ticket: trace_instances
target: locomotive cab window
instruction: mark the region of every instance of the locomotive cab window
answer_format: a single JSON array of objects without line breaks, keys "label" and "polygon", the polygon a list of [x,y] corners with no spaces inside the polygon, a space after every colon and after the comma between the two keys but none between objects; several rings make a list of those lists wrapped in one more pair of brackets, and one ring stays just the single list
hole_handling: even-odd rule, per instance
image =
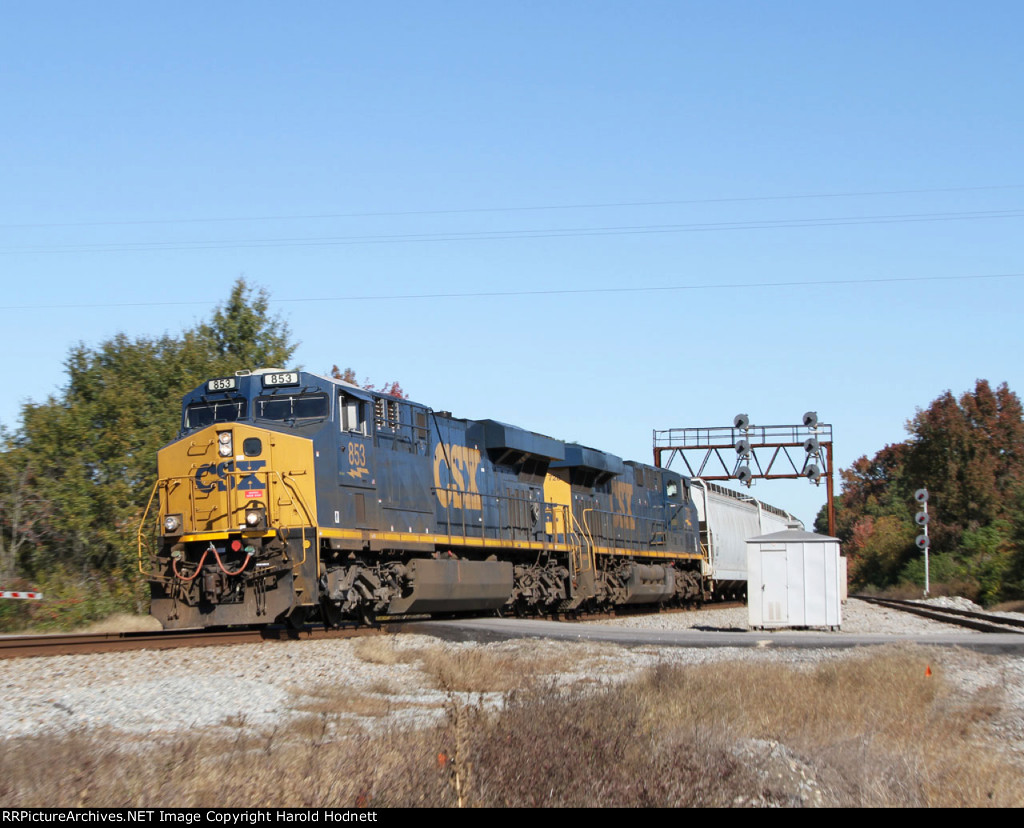
[{"label": "locomotive cab window", "polygon": [[366,434],[366,421],[363,408],[363,402],[345,394],[341,394],[339,402],[340,418],[340,427],[342,431],[355,432]]},{"label": "locomotive cab window", "polygon": [[202,403],[196,403],[186,407],[184,425],[185,429],[193,429],[203,427],[215,423],[232,422],[246,418],[247,402],[243,397],[221,401]]},{"label": "locomotive cab window", "polygon": [[295,421],[324,419],[329,416],[329,406],[327,394],[310,394],[304,395],[286,394],[271,396],[257,397],[255,401],[255,417],[259,419],[294,422]]}]

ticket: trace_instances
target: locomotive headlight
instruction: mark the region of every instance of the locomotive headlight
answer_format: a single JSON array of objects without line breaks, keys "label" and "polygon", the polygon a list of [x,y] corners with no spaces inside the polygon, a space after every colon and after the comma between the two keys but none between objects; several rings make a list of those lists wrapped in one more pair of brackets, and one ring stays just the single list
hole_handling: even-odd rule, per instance
[{"label": "locomotive headlight", "polygon": [[225,431],[218,434],[218,449],[220,456],[227,457],[231,456],[233,453],[232,438],[231,432]]},{"label": "locomotive headlight", "polygon": [[179,533],[182,523],[182,516],[179,514],[168,514],[164,519],[163,523],[164,533],[167,535],[174,535]]},{"label": "locomotive headlight", "polygon": [[247,508],[245,514],[245,527],[249,529],[262,529],[266,527],[265,511],[261,508]]}]

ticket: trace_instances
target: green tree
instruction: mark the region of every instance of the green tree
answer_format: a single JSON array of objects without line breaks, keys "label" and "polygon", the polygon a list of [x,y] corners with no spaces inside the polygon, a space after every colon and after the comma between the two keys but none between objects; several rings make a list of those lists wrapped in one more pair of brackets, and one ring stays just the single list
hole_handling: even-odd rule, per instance
[{"label": "green tree", "polygon": [[241,277],[236,282],[227,301],[215,311],[210,322],[199,326],[198,335],[206,341],[220,373],[232,373],[237,370],[265,367],[286,367],[298,343],[291,343],[289,326],[278,317],[268,316],[269,296],[263,288],[254,292]]},{"label": "green tree", "polygon": [[44,541],[49,525],[50,512],[49,505],[42,497],[34,469],[28,460],[26,451],[5,430],[0,429],[0,526],[0,586],[12,583],[17,574],[25,569],[28,555]]},{"label": "green tree", "polygon": [[287,364],[294,351],[286,324],[268,314],[269,301],[263,289],[255,292],[241,279],[236,282],[227,301],[213,312],[211,320],[175,336],[129,338],[121,333],[93,348],[81,343],[72,349],[65,363],[67,382],[60,392],[43,402],[23,405],[21,426],[0,453],[0,566],[35,579],[60,577],[61,583],[89,583],[91,589],[118,594],[129,604],[140,588],[134,567],[136,528],[156,477],[156,450],[172,440],[180,427],[180,398],[206,378],[231,374],[237,369]]}]

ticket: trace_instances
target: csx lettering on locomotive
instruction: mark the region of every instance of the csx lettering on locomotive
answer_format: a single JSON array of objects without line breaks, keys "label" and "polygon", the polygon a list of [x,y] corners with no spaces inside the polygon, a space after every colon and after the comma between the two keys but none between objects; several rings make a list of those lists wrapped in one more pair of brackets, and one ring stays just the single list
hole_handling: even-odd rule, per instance
[{"label": "csx lettering on locomotive", "polygon": [[[457,509],[481,510],[482,503],[477,478],[481,463],[480,450],[461,445],[444,444],[439,442],[435,448],[433,460],[433,480],[437,498],[442,507],[450,506]],[[449,482],[442,481],[446,476]]]},{"label": "csx lettering on locomotive", "polygon": [[[219,463],[204,464],[197,469],[194,476],[195,484],[198,490],[202,492],[211,492],[214,488],[222,492],[232,488],[248,490],[260,490],[265,488],[264,484],[254,472],[266,466],[266,461],[258,461],[227,461]],[[235,471],[248,473],[240,477],[233,474]],[[217,478],[211,480],[206,478]]]}]

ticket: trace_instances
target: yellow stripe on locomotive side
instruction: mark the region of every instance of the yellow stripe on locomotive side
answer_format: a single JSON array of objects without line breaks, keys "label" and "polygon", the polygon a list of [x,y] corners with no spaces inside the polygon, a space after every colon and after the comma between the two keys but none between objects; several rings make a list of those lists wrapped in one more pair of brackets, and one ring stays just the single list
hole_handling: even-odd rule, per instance
[{"label": "yellow stripe on locomotive side", "polygon": [[[511,549],[529,551],[544,551],[569,552],[571,548],[567,544],[532,541],[518,541],[427,533],[392,532],[369,530],[357,530],[324,528],[320,533],[323,538],[334,538],[368,543],[372,541],[394,544],[396,548],[401,548],[402,544],[431,544],[437,546],[455,546],[490,549]],[[594,547],[594,553],[598,555],[639,557],[663,559],[684,559],[701,560],[700,554],[663,552],[612,547]]]}]

